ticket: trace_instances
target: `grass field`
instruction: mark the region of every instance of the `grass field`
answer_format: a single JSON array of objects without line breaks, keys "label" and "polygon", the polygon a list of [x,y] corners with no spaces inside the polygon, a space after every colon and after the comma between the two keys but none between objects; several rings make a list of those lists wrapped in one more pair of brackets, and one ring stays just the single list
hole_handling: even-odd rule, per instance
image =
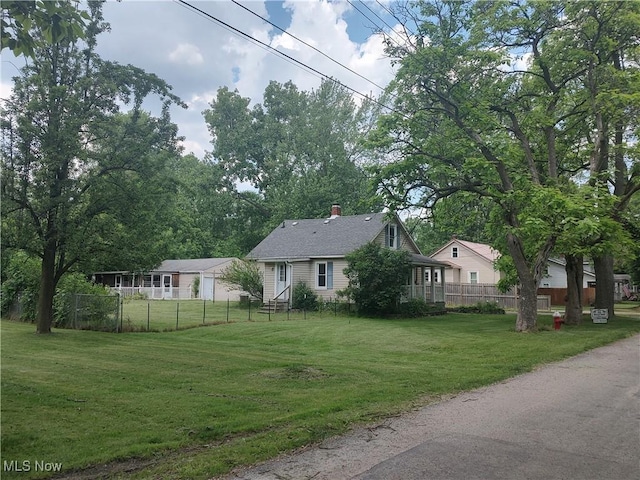
[{"label": "grass field", "polygon": [[273,314],[269,315],[259,312],[259,306],[254,304],[249,308],[240,305],[236,302],[217,302],[198,300],[139,300],[125,299],[121,307],[123,331],[168,331],[224,323],[249,321],[258,322],[279,321],[303,319],[316,315],[312,313],[294,312]]},{"label": "grass field", "polygon": [[[1,322],[2,398],[2,478],[46,478],[51,472],[35,471],[36,465],[59,464],[65,472],[86,469],[84,478],[209,478],[226,472],[238,465],[259,461],[345,431],[356,424],[373,421],[447,395],[494,382],[613,341],[640,331],[640,315],[620,316],[603,325],[564,326],[560,331],[550,330],[551,316],[541,317],[542,331],[533,335],[514,333],[514,315],[490,316],[455,314],[416,320],[387,320],[326,316],[311,316],[288,321],[227,323],[172,332],[131,333],[119,334],[85,331],[57,330],[51,335],[35,336],[33,325]],[[29,472],[16,472],[16,466],[29,465]]]}]

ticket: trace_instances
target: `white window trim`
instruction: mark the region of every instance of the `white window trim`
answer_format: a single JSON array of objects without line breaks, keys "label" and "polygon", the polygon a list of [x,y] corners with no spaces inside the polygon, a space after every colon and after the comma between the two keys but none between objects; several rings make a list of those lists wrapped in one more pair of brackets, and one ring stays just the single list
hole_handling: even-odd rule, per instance
[{"label": "white window trim", "polygon": [[[468,280],[470,284],[476,284],[480,283],[479,274],[479,272],[477,271],[471,271],[469,272],[468,273]],[[475,274],[476,277],[475,282],[472,282],[472,274]]]},{"label": "white window trim", "polygon": [[[315,271],[315,288],[318,290],[326,290],[329,288],[327,287],[328,281],[328,262],[326,261],[318,261],[316,262]],[[325,277],[325,285],[320,287],[319,283],[320,271],[319,273],[320,268],[320,264],[325,266],[324,279]]]},{"label": "white window trim", "polygon": [[451,258],[459,258],[459,248],[456,246],[452,246],[451,249]]},{"label": "white window trim", "polygon": [[[399,229],[397,224],[389,224],[389,228],[388,230],[389,234],[388,237],[389,239],[387,247],[394,249],[398,249],[399,247]],[[394,233],[393,238],[393,243],[391,243],[392,236],[391,234],[392,228]]]}]

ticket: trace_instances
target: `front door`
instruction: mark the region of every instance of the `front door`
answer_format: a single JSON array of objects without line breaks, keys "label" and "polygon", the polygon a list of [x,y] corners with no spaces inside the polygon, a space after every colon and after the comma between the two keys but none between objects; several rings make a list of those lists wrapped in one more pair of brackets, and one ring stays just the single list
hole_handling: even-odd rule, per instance
[{"label": "front door", "polygon": [[163,298],[166,299],[171,299],[172,297],[172,279],[171,275],[163,275]]},{"label": "front door", "polygon": [[288,301],[290,292],[287,288],[290,284],[290,277],[289,266],[284,263],[277,263],[275,271],[276,275],[275,284],[275,292],[274,297],[280,300]]}]

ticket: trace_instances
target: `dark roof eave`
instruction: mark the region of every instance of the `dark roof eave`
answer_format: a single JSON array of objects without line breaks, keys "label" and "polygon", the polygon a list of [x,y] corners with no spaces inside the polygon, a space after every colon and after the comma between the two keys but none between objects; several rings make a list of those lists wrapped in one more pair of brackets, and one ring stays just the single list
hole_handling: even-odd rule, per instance
[{"label": "dark roof eave", "polygon": [[410,254],[410,261],[413,266],[430,266],[439,267],[450,268],[450,265],[444,262],[432,259],[432,258],[417,254]]}]

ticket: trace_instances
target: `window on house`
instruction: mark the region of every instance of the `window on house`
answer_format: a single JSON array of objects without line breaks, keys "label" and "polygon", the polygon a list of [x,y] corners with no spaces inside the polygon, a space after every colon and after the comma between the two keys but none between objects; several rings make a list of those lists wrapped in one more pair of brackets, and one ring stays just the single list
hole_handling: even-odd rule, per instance
[{"label": "window on house", "polygon": [[391,248],[397,249],[398,247],[398,229],[397,225],[391,223],[388,227],[388,241],[387,246]]},{"label": "window on house", "polygon": [[[425,274],[425,282],[429,284],[430,282],[431,284],[431,271],[426,269]],[[439,273],[441,273],[437,270],[434,270],[433,278],[433,282],[436,283],[440,283],[439,277]]]},{"label": "window on house", "polygon": [[451,257],[454,258],[458,258],[459,254],[458,249],[459,248],[454,246],[451,250]]},{"label": "window on house", "polygon": [[151,275],[144,275],[143,284],[144,287],[151,287],[152,285],[152,279]]},{"label": "window on house", "polygon": [[477,284],[478,282],[478,272],[469,272],[469,283],[473,284]]},{"label": "window on house", "polygon": [[161,285],[161,277],[158,273],[157,275],[153,275],[153,287],[155,287],[159,288]]},{"label": "window on house", "polygon": [[321,289],[333,289],[333,262],[318,262],[316,268],[316,288]]}]

